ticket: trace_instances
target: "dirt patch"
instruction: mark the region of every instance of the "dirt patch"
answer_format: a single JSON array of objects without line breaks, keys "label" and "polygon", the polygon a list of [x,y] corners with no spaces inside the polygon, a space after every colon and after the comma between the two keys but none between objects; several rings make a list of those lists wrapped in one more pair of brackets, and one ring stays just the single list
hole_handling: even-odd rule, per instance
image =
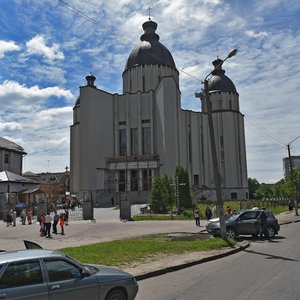
[{"label": "dirt patch", "polygon": [[170,241],[188,241],[203,240],[207,240],[211,238],[211,237],[209,234],[205,233],[192,233],[184,232],[181,232],[177,233],[170,233],[166,235],[166,239]]}]

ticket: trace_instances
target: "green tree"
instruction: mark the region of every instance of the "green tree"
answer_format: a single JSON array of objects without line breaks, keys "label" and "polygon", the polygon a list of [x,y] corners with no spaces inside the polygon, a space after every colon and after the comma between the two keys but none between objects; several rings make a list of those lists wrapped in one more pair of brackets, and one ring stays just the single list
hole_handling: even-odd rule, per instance
[{"label": "green tree", "polygon": [[263,198],[272,196],[273,195],[272,191],[270,187],[264,183],[261,183],[259,187],[256,191],[257,196],[259,199],[263,199]]},{"label": "green tree", "polygon": [[293,187],[295,186],[296,197],[298,194],[299,196],[300,180],[300,167],[298,167],[293,170],[294,178],[294,184],[292,181],[291,174],[290,174],[286,177],[285,182],[283,186],[283,189],[287,196],[293,197],[294,193],[294,191]]},{"label": "green tree", "polygon": [[155,179],[152,185],[149,196],[150,196],[150,200],[151,210],[155,213],[167,213],[171,209],[174,204],[175,200],[175,194],[172,179],[165,175],[164,177],[159,176],[155,177]]},{"label": "green tree", "polygon": [[178,166],[176,167],[175,178],[175,184],[177,184],[178,195],[179,199],[179,203],[180,209],[187,209],[192,208],[192,200],[190,191],[190,187],[189,178],[187,170],[182,167],[183,166]]},{"label": "green tree", "polygon": [[289,196],[289,195],[286,188],[286,181],[285,179],[281,179],[281,180],[274,184],[273,188],[272,189],[273,195],[278,197],[283,196]]},{"label": "green tree", "polygon": [[251,199],[256,199],[257,197],[256,191],[257,191],[260,185],[261,184],[257,181],[258,180],[254,178],[252,179],[253,178],[248,178],[249,197]]}]

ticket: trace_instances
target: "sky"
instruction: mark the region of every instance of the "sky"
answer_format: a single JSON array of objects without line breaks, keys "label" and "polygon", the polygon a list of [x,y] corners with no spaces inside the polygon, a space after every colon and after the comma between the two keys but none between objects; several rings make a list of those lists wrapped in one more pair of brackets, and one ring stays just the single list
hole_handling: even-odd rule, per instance
[{"label": "sky", "polygon": [[240,98],[240,111],[245,117],[245,125],[248,177],[255,178],[260,182],[274,183],[283,178],[283,158],[288,155],[287,146],[291,141],[291,155],[300,155],[300,120],[300,1],[296,0],[159,0],[155,1],[133,0],[0,0],[0,136],[10,140],[23,147],[27,154],[24,159],[23,172],[63,172],[70,161],[70,127],[73,121],[73,107],[79,94],[79,87],[86,84],[85,77],[91,72],[97,78],[95,84],[99,88],[111,93],[122,94],[122,73],[129,55],[143,33],[142,24],[148,20],[150,7],[151,19],[159,24],[156,33],[160,36],[160,40],[171,52],[180,75],[180,84],[182,108],[197,111],[201,110],[199,99],[194,96],[204,86],[200,83],[213,68],[211,63],[218,56],[223,60],[232,49],[238,48],[237,55],[227,60],[223,66],[228,77],[234,82]]}]

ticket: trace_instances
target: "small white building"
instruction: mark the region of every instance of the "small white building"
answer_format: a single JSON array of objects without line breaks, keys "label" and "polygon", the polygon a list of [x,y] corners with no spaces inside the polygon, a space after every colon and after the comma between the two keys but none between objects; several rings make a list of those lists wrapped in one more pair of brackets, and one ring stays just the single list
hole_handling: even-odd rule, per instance
[{"label": "small white building", "polygon": [[[147,201],[148,191],[156,174],[174,176],[176,167],[180,165],[188,171],[190,182],[194,192],[215,200],[214,181],[206,108],[203,102],[200,112],[181,109],[181,94],[179,84],[179,74],[172,56],[168,49],[159,42],[159,37],[156,33],[157,24],[151,20],[143,24],[144,33],[128,58],[123,75],[123,94],[112,94],[97,88],[94,83],[96,79],[92,74],[86,77],[87,85],[80,87],[80,93],[73,109],[73,123],[70,130],[71,139],[70,160],[70,193],[78,193],[85,197],[92,198],[96,205],[104,205],[110,202],[112,196],[117,201],[126,197],[133,203],[142,203]],[[212,110],[219,167],[222,179],[222,194],[224,199],[248,199],[247,170],[244,125],[244,116],[240,113],[239,96],[233,83],[221,68],[215,68],[213,75],[209,82],[210,99],[212,104]],[[216,60],[212,63],[217,66],[220,60]]]}]

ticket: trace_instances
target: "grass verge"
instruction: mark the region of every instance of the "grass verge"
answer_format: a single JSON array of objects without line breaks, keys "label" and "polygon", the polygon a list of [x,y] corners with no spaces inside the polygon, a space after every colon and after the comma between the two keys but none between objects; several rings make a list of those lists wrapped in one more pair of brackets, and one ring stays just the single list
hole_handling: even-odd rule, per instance
[{"label": "grass verge", "polygon": [[161,254],[166,255],[170,255],[181,254],[185,252],[200,251],[206,251],[214,249],[218,249],[234,245],[235,241],[227,241],[217,238],[208,238],[208,235],[202,234],[194,234],[194,238],[175,238],[166,234],[157,234],[155,235],[150,235],[134,238],[100,243],[76,247],[59,249],[60,251],[84,263],[109,265],[110,266],[122,267],[146,261],[151,258],[153,260],[158,259]]}]

